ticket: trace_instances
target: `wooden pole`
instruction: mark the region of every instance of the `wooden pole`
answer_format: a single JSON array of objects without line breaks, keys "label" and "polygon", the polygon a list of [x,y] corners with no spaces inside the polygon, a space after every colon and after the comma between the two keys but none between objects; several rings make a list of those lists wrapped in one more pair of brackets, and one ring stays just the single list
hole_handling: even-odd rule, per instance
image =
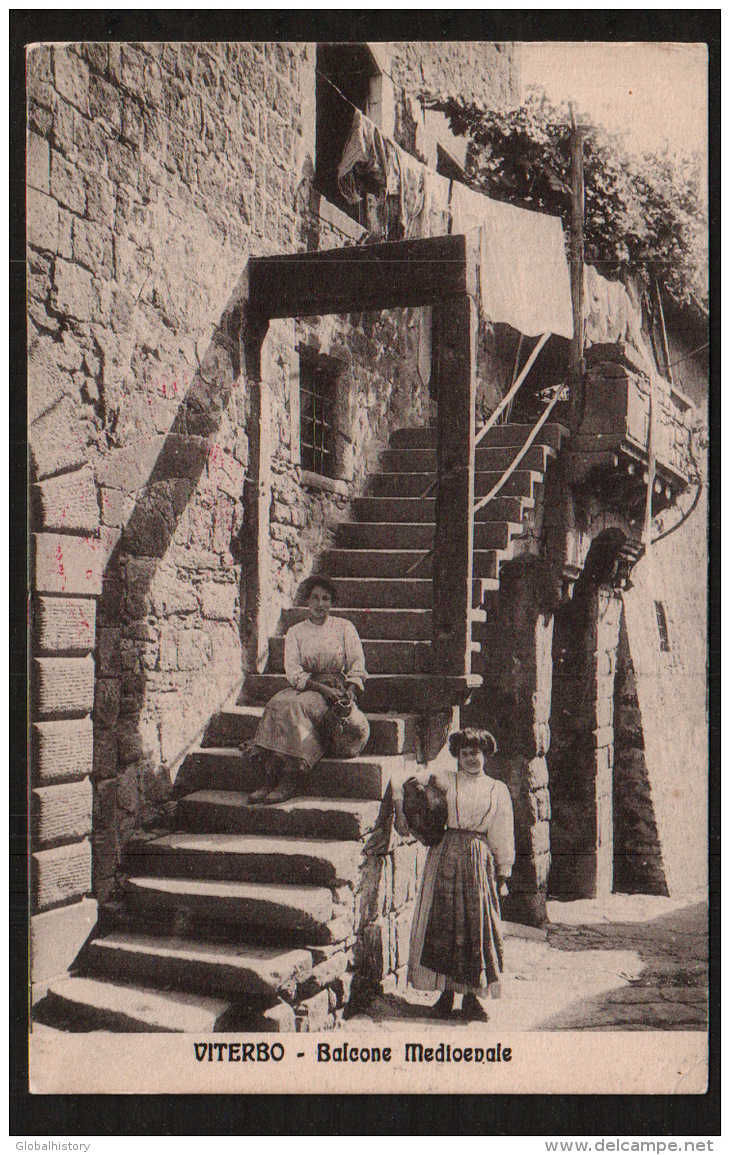
[{"label": "wooden pole", "polygon": [[583,351],[584,259],[584,210],[585,196],[582,131],[577,124],[574,105],[570,103],[571,127],[571,290],[574,324],[574,333],[571,346],[570,394],[571,400],[571,427],[576,430],[582,417],[583,401]]}]

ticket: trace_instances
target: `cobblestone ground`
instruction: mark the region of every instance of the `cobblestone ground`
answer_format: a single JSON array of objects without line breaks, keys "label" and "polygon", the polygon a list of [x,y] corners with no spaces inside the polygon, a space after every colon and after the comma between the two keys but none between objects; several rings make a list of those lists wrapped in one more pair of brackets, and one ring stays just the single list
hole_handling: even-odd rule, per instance
[{"label": "cobblestone ground", "polygon": [[[615,894],[606,901],[548,902],[548,934],[516,928],[505,939],[505,968],[501,1000],[482,1000],[491,1025],[506,1031],[591,1030],[705,1030],[707,1026],[707,909],[705,899],[673,899]],[[346,1021],[345,1029],[360,1029],[374,1022],[381,1029],[401,1030],[403,1019],[443,1034],[443,1024],[430,1017],[434,995],[407,989],[405,993],[378,997],[365,1012]],[[456,1012],[449,1025],[457,1030],[468,1028]]]}]

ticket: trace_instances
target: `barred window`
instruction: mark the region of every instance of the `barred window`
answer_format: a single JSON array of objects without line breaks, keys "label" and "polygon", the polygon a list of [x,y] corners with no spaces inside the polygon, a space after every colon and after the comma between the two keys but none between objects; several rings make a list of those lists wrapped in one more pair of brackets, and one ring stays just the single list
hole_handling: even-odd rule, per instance
[{"label": "barred window", "polygon": [[307,356],[300,356],[300,456],[302,469],[328,477],[335,476],[334,429],[334,415],[336,380],[334,365],[323,363],[322,357],[315,360]]}]

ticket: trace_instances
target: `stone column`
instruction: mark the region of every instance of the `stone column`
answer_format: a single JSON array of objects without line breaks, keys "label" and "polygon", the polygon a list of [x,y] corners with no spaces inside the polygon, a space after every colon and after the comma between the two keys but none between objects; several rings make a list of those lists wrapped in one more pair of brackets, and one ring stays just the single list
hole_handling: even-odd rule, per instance
[{"label": "stone column", "polygon": [[610,894],[613,886],[613,692],[622,604],[619,595],[607,585],[577,587],[573,602],[561,608],[556,626],[554,696],[554,743],[550,765],[553,812],[551,893],[567,897],[595,897]]},{"label": "stone column", "polygon": [[550,863],[550,804],[546,755],[550,746],[553,614],[551,600],[552,583],[541,562],[526,559],[502,568],[497,612],[486,628],[484,687],[477,700],[465,712],[465,722],[492,728],[500,748],[492,772],[508,784],[514,807],[517,856],[509,896],[504,905],[505,918],[537,926],[545,920],[545,904]]}]

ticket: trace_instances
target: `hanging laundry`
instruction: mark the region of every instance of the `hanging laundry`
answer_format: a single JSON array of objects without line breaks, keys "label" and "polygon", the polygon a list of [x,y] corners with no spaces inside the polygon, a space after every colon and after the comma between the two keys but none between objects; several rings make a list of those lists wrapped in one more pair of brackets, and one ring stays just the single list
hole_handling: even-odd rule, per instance
[{"label": "hanging laundry", "polygon": [[386,143],[377,126],[359,110],[355,110],[351,129],[338,168],[338,185],[342,194],[350,204],[356,204],[362,199],[362,195],[358,190],[358,183],[368,191],[381,191],[384,196],[388,183],[389,160],[386,150]]},{"label": "hanging laundry", "polygon": [[586,345],[625,342],[631,345],[647,362],[651,369],[655,367],[647,349],[642,333],[642,317],[640,296],[633,287],[631,295],[622,281],[611,281],[603,277],[593,266],[585,265],[584,270],[584,332]]},{"label": "hanging laundry", "polygon": [[452,232],[478,235],[482,306],[485,315],[490,321],[507,323],[526,336],[537,336],[547,332],[571,339],[573,334],[573,316],[569,274],[562,223],[559,218],[533,212],[490,199],[455,180],[452,184]]}]

